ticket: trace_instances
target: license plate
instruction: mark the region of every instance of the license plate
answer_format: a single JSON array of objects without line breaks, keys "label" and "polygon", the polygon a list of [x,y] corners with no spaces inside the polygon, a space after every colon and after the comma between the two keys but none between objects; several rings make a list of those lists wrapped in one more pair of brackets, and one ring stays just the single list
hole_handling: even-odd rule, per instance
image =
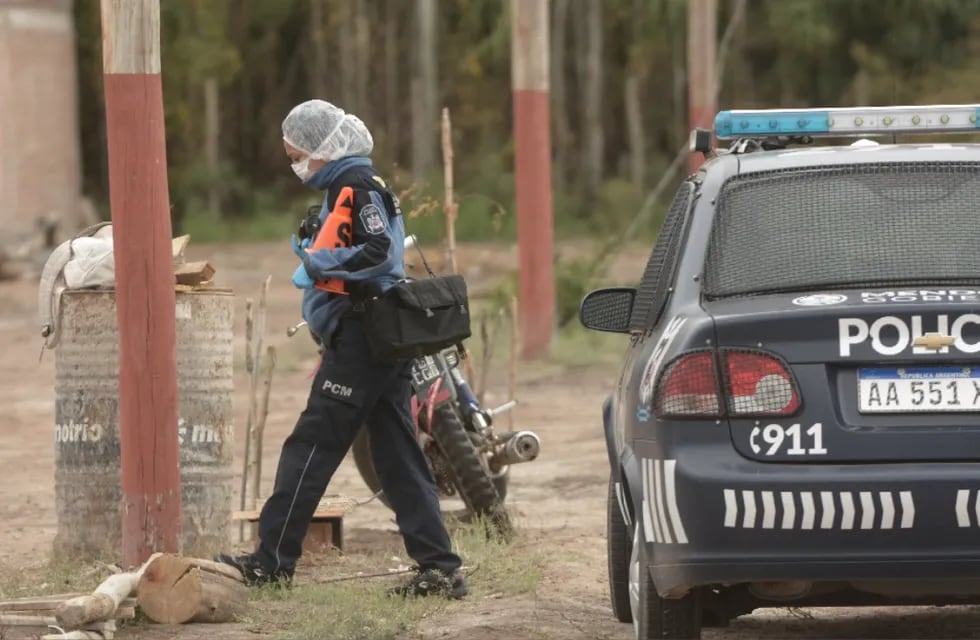
[{"label": "license plate", "polygon": [[866,413],[980,412],[980,367],[922,367],[918,368],[862,368],[858,370],[859,412]]},{"label": "license plate", "polygon": [[440,373],[438,366],[432,356],[424,356],[426,357],[416,359],[413,364],[412,374],[414,383],[417,388],[425,385],[438,377]]}]

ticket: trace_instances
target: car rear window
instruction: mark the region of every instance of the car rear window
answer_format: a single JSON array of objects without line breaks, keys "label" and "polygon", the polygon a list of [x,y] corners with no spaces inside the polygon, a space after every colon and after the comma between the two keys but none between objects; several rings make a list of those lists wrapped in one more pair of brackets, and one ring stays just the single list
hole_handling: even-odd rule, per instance
[{"label": "car rear window", "polygon": [[896,163],[818,167],[739,175],[727,180],[719,194],[705,267],[704,290],[709,298],[851,286],[869,286],[911,284],[956,284],[980,280],[980,163]]}]

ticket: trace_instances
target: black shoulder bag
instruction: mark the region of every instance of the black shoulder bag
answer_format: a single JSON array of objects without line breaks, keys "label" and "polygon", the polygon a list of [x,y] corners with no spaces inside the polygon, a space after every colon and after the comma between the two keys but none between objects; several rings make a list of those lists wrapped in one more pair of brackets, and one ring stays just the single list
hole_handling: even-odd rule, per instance
[{"label": "black shoulder bag", "polygon": [[394,363],[436,353],[450,346],[458,345],[471,336],[470,319],[467,290],[464,278],[460,275],[436,276],[430,268],[420,247],[416,245],[429,278],[420,280],[406,279],[399,282],[380,296],[368,298],[364,304],[366,325],[369,345],[373,359],[380,363]]}]

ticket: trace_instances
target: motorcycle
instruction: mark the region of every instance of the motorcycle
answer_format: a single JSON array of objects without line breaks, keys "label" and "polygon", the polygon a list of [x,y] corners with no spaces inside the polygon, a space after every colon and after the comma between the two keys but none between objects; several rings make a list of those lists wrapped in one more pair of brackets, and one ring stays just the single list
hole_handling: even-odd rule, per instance
[{"label": "motorcycle", "polygon": [[[494,429],[494,418],[513,409],[518,402],[510,401],[492,409],[482,408],[460,368],[464,355],[454,346],[438,353],[414,359],[412,363],[412,407],[417,441],[425,454],[440,497],[459,496],[470,515],[484,517],[502,533],[511,527],[504,503],[507,496],[511,465],[531,462],[539,456],[541,445],[539,435],[527,430],[499,433]],[[387,507],[392,507],[385,497],[373,464],[368,429],[362,427],[352,446],[353,458],[359,473],[369,488]],[[306,323],[302,322],[286,330],[291,337]],[[415,236],[408,236],[405,241],[406,249],[414,245]]]}]

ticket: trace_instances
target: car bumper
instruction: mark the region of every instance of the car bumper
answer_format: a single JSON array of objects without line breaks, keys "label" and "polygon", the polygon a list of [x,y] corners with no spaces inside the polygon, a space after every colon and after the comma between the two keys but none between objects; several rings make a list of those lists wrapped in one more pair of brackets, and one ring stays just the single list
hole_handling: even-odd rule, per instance
[{"label": "car bumper", "polygon": [[737,455],[728,443],[687,445],[672,450],[655,441],[634,441],[627,467],[634,517],[653,553],[652,575],[661,595],[675,594],[697,585],[784,580],[833,581],[963,579],[980,577],[980,463],[840,464],[771,464],[754,462]]}]

